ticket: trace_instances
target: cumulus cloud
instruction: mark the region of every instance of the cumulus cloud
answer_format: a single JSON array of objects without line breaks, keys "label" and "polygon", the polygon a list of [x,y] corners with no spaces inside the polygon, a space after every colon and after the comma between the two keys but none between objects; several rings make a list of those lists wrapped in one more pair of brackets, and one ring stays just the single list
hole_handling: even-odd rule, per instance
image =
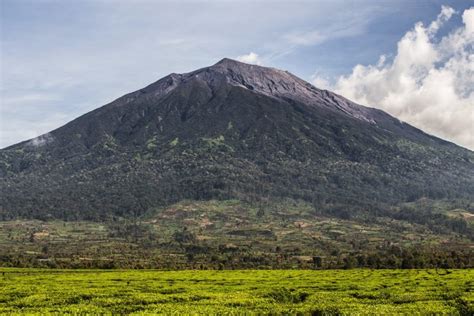
[{"label": "cumulus cloud", "polygon": [[253,52],[248,53],[250,54],[242,55],[238,56],[236,59],[239,61],[250,64],[262,65],[262,61],[259,56],[259,55]]},{"label": "cumulus cloud", "polygon": [[438,31],[456,12],[451,7],[443,6],[436,20],[426,26],[419,22],[399,40],[396,55],[389,61],[386,56],[381,56],[376,64],[366,66],[358,64],[354,67],[351,74],[339,77],[332,86],[327,79],[316,75],[312,80],[315,85],[321,84],[359,103],[379,108],[425,131],[474,150],[474,7],[464,11],[462,15],[463,25],[441,38],[437,37]]}]

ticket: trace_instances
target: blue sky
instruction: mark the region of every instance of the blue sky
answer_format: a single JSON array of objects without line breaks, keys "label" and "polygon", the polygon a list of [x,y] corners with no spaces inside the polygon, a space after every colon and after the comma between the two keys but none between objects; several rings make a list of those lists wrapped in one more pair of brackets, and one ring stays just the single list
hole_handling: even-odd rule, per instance
[{"label": "blue sky", "polygon": [[[443,4],[457,11],[446,21],[431,41],[435,44],[465,24],[462,13],[474,5],[473,1],[405,1],[401,0],[355,1],[119,1],[96,0],[92,1],[1,0],[1,69],[0,148],[40,135],[60,126],[80,115],[109,102],[126,93],[140,88],[172,72],[185,72],[213,64],[224,57],[235,58],[252,53],[259,55],[250,61],[287,70],[309,81],[319,84],[318,78],[338,92],[346,92],[358,101],[386,103],[385,99],[360,98],[355,91],[347,90],[350,85],[339,79],[351,76],[355,65],[375,65],[381,55],[386,55],[387,60],[397,59],[397,43],[420,21],[426,26],[436,19]],[[461,137],[431,130],[428,123],[427,131],[455,142]],[[470,130],[459,140],[465,147],[470,147]],[[412,121],[404,115],[412,110],[401,113],[402,118],[425,129],[426,122]],[[469,36],[468,43],[468,55],[473,52]],[[395,115],[387,105],[382,108]],[[463,104],[472,100],[469,96]]]}]

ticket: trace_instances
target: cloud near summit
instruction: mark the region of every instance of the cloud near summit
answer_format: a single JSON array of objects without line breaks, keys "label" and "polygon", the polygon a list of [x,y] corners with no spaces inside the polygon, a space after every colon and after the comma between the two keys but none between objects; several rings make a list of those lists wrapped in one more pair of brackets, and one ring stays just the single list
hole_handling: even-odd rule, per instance
[{"label": "cloud near summit", "polygon": [[253,52],[249,52],[251,53],[245,55],[241,55],[236,58],[238,61],[250,64],[262,65],[262,61],[259,56],[259,55]]},{"label": "cloud near summit", "polygon": [[436,20],[425,26],[420,21],[399,40],[396,54],[391,60],[382,54],[376,64],[364,66],[359,64],[355,66],[350,74],[339,77],[333,85],[325,78],[314,76],[313,82],[316,86],[333,90],[358,103],[382,109],[402,120],[422,129],[427,132],[474,150],[474,6],[462,13],[463,25],[441,38],[437,36],[444,23],[455,14],[460,14],[450,7],[443,6]]}]

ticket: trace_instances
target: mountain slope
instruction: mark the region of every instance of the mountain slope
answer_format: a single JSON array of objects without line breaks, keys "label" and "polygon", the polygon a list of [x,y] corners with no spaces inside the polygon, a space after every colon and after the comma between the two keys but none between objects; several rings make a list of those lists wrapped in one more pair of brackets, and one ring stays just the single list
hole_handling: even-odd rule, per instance
[{"label": "mountain slope", "polygon": [[353,213],[428,197],[435,199],[448,198],[472,200],[474,193],[474,153],[425,133],[378,110],[361,106],[326,90],[320,90],[287,72],[224,59],[215,65],[185,74],[172,74],[138,91],[128,94],[41,137],[0,150],[0,215],[4,218],[21,217],[79,219],[104,219],[117,216],[134,217],[181,200],[237,199],[255,201],[286,198],[307,200],[317,207],[344,205]]}]

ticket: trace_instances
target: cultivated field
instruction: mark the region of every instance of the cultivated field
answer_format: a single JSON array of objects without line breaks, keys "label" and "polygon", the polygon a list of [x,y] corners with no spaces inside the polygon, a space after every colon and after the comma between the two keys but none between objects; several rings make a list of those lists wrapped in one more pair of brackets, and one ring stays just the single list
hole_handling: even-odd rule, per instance
[{"label": "cultivated field", "polygon": [[[463,268],[474,267],[474,219],[466,209],[435,201],[425,200],[406,204],[399,211],[394,210],[398,219],[383,216],[358,218],[342,218],[318,212],[312,205],[304,202],[289,201],[261,206],[235,200],[213,201],[183,201],[162,209],[157,209],[135,221],[123,218],[105,222],[46,220],[16,220],[0,221],[0,266],[30,268],[78,268],[163,269],[172,270],[195,269],[276,269],[347,268],[361,267],[368,268]],[[432,209],[434,213],[421,213],[426,209]],[[314,259],[318,257],[322,260],[317,265]]]},{"label": "cultivated field", "polygon": [[8,269],[0,269],[0,313],[6,314],[17,313],[40,314],[58,313],[143,314],[240,314],[244,313],[275,314],[350,315],[396,314],[413,315],[421,314],[472,315],[474,311],[474,270],[380,270],[358,269],[352,270],[288,270],[204,271],[108,270],[64,270]]}]

